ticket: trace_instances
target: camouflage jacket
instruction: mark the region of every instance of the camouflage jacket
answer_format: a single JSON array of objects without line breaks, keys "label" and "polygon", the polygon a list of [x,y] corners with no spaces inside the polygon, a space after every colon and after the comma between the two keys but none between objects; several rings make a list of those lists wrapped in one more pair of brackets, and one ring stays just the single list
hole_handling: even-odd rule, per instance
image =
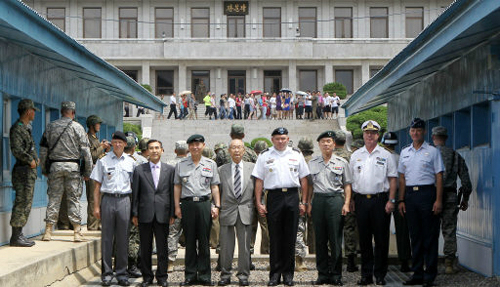
[{"label": "camouflage jacket", "polygon": [[[227,148],[223,149],[219,149],[216,154],[216,162],[218,167],[231,162],[231,157]],[[243,156],[242,160],[248,162],[256,163],[257,159],[257,154],[252,149],[245,146],[245,152]]]},{"label": "camouflage jacket", "polygon": [[333,152],[336,155],[344,159],[349,163],[352,152],[349,151],[344,147],[340,148],[335,148]]},{"label": "camouflage jacket", "polygon": [[31,126],[23,124],[20,120],[17,120],[12,126],[10,130],[10,147],[13,155],[16,159],[16,164],[21,165],[30,165],[33,159],[37,163],[38,157],[35,147],[35,143],[31,133]]},{"label": "camouflage jacket", "polygon": [[467,166],[462,156],[451,148],[446,146],[437,146],[441,153],[445,169],[443,176],[443,188],[450,188],[456,190],[457,186],[457,175],[461,181],[461,187],[460,189],[463,193],[463,199],[468,201],[470,195],[472,191],[472,186],[469,175]]},{"label": "camouflage jacket", "polygon": [[90,150],[92,158],[93,163],[95,164],[99,158],[100,159],[103,156],[105,155],[105,149],[102,147],[100,142],[96,135],[93,135],[89,133],[87,135],[89,140],[90,146]]}]

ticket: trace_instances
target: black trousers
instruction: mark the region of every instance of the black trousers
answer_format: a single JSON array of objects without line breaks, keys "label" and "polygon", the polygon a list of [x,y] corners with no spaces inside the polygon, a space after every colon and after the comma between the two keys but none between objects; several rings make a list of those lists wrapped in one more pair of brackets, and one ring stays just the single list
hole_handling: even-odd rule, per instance
[{"label": "black trousers", "polygon": [[236,106],[236,117],[234,118],[238,119],[242,119],[242,115],[241,106]]},{"label": "black trousers", "polygon": [[280,280],[282,274],[284,280],[293,280],[295,264],[295,246],[298,228],[299,206],[299,198],[297,189],[288,189],[288,192],[274,191],[269,191],[267,197],[267,218],[270,241],[270,280]]},{"label": "black trousers", "polygon": [[[360,194],[356,194],[355,199],[355,207],[357,218],[359,237],[359,243],[361,251],[361,276],[371,278],[375,275],[376,278],[385,278],[388,268],[388,263],[390,215],[385,212],[385,207],[388,200],[388,193],[381,193],[369,198]],[[376,246],[371,245],[373,240]]]},{"label": "black trousers", "polygon": [[173,112],[174,115],[175,120],[176,119],[178,118],[177,113],[177,111],[176,104],[170,104],[170,109],[169,114],[167,118],[167,119],[171,119],[170,118]]},{"label": "black trousers", "polygon": [[247,119],[250,113],[250,106],[249,104],[245,104],[244,107],[244,114],[243,118],[246,119]]},{"label": "black trousers", "polygon": [[144,281],[153,281],[152,262],[152,246],[153,236],[154,234],[157,249],[158,267],[156,273],[156,278],[158,282],[166,281],[168,277],[167,268],[168,270],[168,245],[167,241],[169,230],[169,223],[159,223],[155,217],[151,223],[139,223],[140,250],[141,256],[141,270]]},{"label": "black trousers", "polygon": [[[433,282],[437,275],[438,257],[438,246],[440,223],[440,215],[434,215],[432,210],[436,197],[436,188],[431,184],[426,186],[419,186],[417,191],[412,187],[406,187],[405,203],[406,209],[406,215],[411,241],[413,267],[413,279],[422,279],[427,282]],[[424,263],[426,267],[424,272]]]}]

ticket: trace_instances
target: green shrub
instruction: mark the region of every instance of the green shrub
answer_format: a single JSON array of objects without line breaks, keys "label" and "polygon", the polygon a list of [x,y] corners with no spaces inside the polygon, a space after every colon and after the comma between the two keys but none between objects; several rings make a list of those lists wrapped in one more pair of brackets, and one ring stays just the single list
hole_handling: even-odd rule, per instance
[{"label": "green shrub", "polygon": [[387,107],[383,106],[379,106],[359,113],[348,117],[346,125],[347,130],[351,132],[353,136],[353,140],[362,139],[362,132],[361,127],[362,123],[368,120],[374,120],[380,124],[381,127],[380,136],[381,139],[383,133],[387,130]]},{"label": "green shrub", "polygon": [[252,148],[255,147],[256,142],[261,141],[261,140],[266,142],[268,146],[268,147],[272,147],[273,146],[272,142],[268,139],[263,137],[258,137],[260,138],[256,138],[251,141],[251,146]]},{"label": "green shrub", "polygon": [[141,84],[142,88],[143,87],[151,93],[153,92],[153,91],[150,85],[148,84]]},{"label": "green shrub", "polygon": [[344,99],[345,99],[347,95],[347,91],[345,86],[343,84],[336,82],[331,82],[333,83],[328,83],[323,86],[323,91],[324,93],[328,93],[333,96],[333,93],[336,93],[339,98]]},{"label": "green shrub", "polygon": [[250,143],[246,142],[244,142],[244,145],[249,148],[253,150],[253,148]]},{"label": "green shrub", "polygon": [[139,142],[142,138],[142,130],[140,125],[133,124],[129,123],[123,123],[123,132],[125,133],[130,131],[135,133],[137,135]]}]

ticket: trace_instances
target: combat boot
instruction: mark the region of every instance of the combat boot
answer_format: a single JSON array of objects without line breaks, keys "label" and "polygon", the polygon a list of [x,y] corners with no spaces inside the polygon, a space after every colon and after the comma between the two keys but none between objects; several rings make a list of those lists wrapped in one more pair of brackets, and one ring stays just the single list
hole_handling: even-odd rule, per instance
[{"label": "combat boot", "polygon": [[84,241],[84,238],[81,232],[81,225],[79,224],[73,224],[74,232],[74,242],[80,242]]},{"label": "combat boot", "polygon": [[46,225],[46,229],[44,234],[42,238],[42,241],[50,241],[51,239],[51,235],[53,224],[47,223]]},{"label": "combat boot", "polygon": [[10,241],[10,246],[23,247],[30,247],[34,245],[34,241],[33,243],[30,243],[24,240],[23,239],[21,236],[22,232],[22,228],[18,227],[12,227],[12,235]]},{"label": "combat boot", "polygon": [[304,261],[302,257],[298,256],[296,256],[295,259],[295,271],[300,272],[306,271],[308,270],[306,264],[305,266]]},{"label": "combat boot", "polygon": [[348,255],[347,270],[349,272],[355,272],[359,270],[356,264],[355,263],[355,255]]},{"label": "combat boot", "polygon": [[25,237],[22,231],[22,227],[21,230],[21,231],[19,235],[19,238],[22,238],[20,239],[26,242],[32,246],[36,244],[35,243],[34,241],[29,239]]},{"label": "combat boot", "polygon": [[454,274],[453,265],[454,259],[450,259],[446,258],[445,261],[445,274]]}]

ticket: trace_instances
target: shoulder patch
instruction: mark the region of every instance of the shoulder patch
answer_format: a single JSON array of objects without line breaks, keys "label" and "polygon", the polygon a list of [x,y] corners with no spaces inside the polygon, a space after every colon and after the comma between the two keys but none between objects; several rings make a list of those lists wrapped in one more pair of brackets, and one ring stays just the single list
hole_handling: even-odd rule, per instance
[{"label": "shoulder patch", "polygon": [[264,150],[259,153],[262,154],[269,151],[269,148],[268,148],[264,149]]},{"label": "shoulder patch", "polygon": [[349,162],[345,159],[339,156],[335,155],[334,154],[335,159],[342,162],[347,163]]}]

